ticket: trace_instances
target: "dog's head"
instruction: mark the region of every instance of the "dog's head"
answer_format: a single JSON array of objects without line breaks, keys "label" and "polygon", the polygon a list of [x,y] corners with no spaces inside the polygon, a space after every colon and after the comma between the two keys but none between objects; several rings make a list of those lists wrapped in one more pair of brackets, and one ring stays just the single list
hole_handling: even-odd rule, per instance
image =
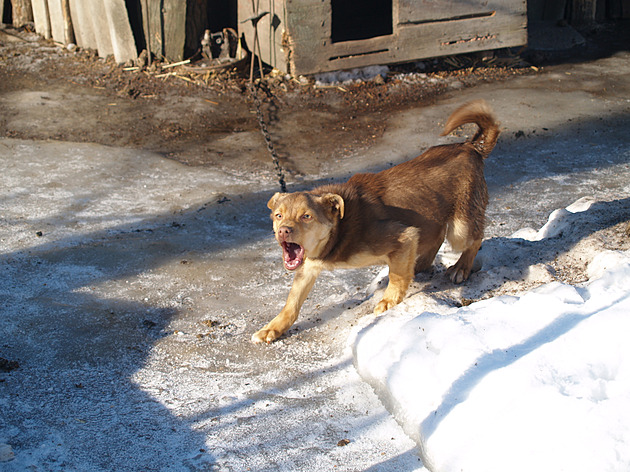
[{"label": "dog's head", "polygon": [[283,251],[284,266],[289,270],[296,270],[303,262],[305,257],[318,258],[329,240],[333,229],[344,215],[344,201],[341,196],[331,193],[316,195],[306,192],[297,192],[293,193],[277,193],[268,201],[268,207],[272,210],[271,215],[275,236]]}]

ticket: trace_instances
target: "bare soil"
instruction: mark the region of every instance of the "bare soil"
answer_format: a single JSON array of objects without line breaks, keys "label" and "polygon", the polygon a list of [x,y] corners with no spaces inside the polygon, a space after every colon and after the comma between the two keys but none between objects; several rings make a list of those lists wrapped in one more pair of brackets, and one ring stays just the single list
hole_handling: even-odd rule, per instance
[{"label": "bare soil", "polygon": [[[87,142],[157,151],[170,158],[192,166],[214,166],[249,172],[273,173],[272,164],[260,131],[248,85],[249,68],[247,64],[212,73],[189,66],[163,68],[164,64],[154,63],[153,67],[131,70],[86,50],[70,52],[59,45],[25,32],[5,28],[0,37],[0,136],[27,139]],[[318,86],[312,78],[290,78],[275,71],[265,77],[259,90],[268,127],[284,168],[292,174],[318,173],[323,163],[343,158],[371,145],[385,131],[385,120],[379,118],[382,113],[431,103],[450,90],[471,86],[487,81],[499,81],[515,74],[529,74],[537,71],[511,50],[500,54],[478,54],[392,67],[387,77],[349,85]]]}]

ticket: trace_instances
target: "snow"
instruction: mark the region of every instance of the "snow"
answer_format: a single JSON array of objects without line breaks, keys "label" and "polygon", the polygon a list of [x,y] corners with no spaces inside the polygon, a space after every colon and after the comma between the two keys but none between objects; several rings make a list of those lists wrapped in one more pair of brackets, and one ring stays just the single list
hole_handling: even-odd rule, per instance
[{"label": "snow", "polygon": [[[351,339],[355,365],[362,378],[372,385],[384,404],[418,445],[424,465],[431,471],[535,472],[548,471],[630,471],[630,344],[626,341],[630,328],[630,251],[587,251],[581,255],[590,261],[587,268],[588,281],[574,285],[553,281],[514,295],[499,296],[458,308],[432,306],[428,311],[426,299],[419,293],[383,316],[366,318]],[[589,199],[583,199],[566,208],[554,211],[540,231],[522,230],[513,236],[514,240],[527,236],[533,242],[555,237],[569,228],[576,213],[587,211],[594,203]]]}]

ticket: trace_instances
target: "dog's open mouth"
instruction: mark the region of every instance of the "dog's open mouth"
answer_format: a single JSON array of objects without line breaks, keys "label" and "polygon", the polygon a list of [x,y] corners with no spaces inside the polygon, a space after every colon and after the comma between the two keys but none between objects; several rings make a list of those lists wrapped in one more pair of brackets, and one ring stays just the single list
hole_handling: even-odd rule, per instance
[{"label": "dog's open mouth", "polygon": [[283,258],[284,264],[286,269],[290,270],[294,270],[298,268],[302,263],[304,258],[304,248],[298,244],[287,242],[282,242],[283,254]]}]

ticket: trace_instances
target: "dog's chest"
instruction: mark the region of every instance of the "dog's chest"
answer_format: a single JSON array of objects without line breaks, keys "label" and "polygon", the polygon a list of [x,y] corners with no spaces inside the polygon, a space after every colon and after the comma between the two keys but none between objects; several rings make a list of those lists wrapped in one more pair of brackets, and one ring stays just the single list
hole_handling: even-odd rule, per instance
[{"label": "dog's chest", "polygon": [[337,269],[345,269],[358,268],[370,266],[387,264],[387,259],[382,255],[374,254],[366,251],[364,252],[358,252],[353,254],[346,258],[333,261],[324,261],[324,268],[328,270]]}]

